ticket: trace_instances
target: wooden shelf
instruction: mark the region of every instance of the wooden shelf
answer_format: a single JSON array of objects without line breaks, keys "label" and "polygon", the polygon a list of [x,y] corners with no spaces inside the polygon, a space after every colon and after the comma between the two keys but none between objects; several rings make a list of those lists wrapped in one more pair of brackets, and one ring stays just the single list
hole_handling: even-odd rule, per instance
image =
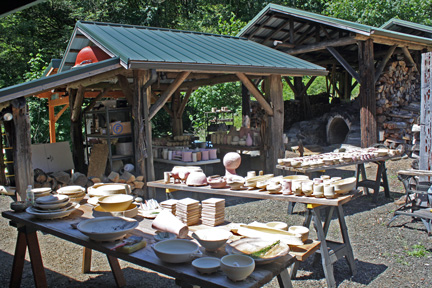
[{"label": "wooden shelf", "polygon": [[154,158],[154,162],[158,162],[163,163],[176,165],[183,166],[193,166],[206,165],[220,163],[221,161],[220,159],[216,159],[204,161],[190,162],[186,162],[175,160],[169,160],[156,158],[155,160]]}]

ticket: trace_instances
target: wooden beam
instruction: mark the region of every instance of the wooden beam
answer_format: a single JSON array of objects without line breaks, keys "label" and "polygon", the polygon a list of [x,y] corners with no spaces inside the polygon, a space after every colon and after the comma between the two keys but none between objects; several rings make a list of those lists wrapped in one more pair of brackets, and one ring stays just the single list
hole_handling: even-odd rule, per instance
[{"label": "wooden beam", "polygon": [[82,106],[84,99],[84,88],[81,86],[80,86],[77,91],[76,97],[74,100],[73,106],[70,107],[74,107],[73,108],[71,112],[71,121],[75,122],[76,121],[78,120],[82,111]]},{"label": "wooden beam", "polygon": [[356,37],[357,40],[361,40],[363,41],[371,38],[375,44],[381,44],[391,46],[396,45],[399,47],[406,47],[411,50],[421,50],[425,49],[425,51],[432,51],[432,45],[429,45],[417,42],[404,40],[400,39],[396,39],[389,37],[374,35],[368,36],[357,34]]},{"label": "wooden beam", "polygon": [[56,124],[55,115],[55,110],[54,112],[55,106],[50,105],[50,98],[48,101],[49,119],[49,127],[50,143],[56,143],[55,122]]},{"label": "wooden beam", "polygon": [[168,99],[180,86],[183,82],[188,76],[191,72],[189,71],[184,71],[186,72],[181,72],[168,88],[169,89],[165,90],[161,96],[156,102],[150,109],[149,114],[150,119],[152,119],[160,109],[164,106]]},{"label": "wooden beam", "polygon": [[284,78],[287,83],[295,95],[297,95],[298,92],[296,90],[294,86],[291,82],[289,78],[286,76]]},{"label": "wooden beam", "polygon": [[359,63],[361,80],[360,95],[360,115],[361,137],[361,146],[364,148],[369,147],[377,142],[376,106],[375,87],[375,76],[373,39],[369,39],[368,40],[359,42]]},{"label": "wooden beam", "polygon": [[417,64],[416,63],[412,57],[410,52],[409,51],[407,47],[401,47],[401,48],[403,52],[405,57],[411,65],[415,67],[417,71],[421,71],[418,68]]},{"label": "wooden beam", "polygon": [[190,97],[192,92],[192,88],[189,88],[189,89],[186,93],[184,98],[183,99],[179,108],[178,114],[181,115],[183,114],[186,106]]},{"label": "wooden beam", "polygon": [[273,110],[269,103],[266,100],[262,94],[258,89],[244,73],[236,73],[237,76],[240,80],[246,87],[257,100],[268,115],[272,116],[273,114]]},{"label": "wooden beam", "polygon": [[394,46],[389,47],[383,59],[380,63],[376,69],[375,76],[375,83],[377,82],[381,75],[387,63],[393,54],[395,50],[397,47],[397,45],[392,45]]},{"label": "wooden beam", "polygon": [[257,26],[256,28],[247,38],[250,40],[259,29],[263,27],[272,19],[273,19],[274,15],[270,15],[262,24],[258,25]]},{"label": "wooden beam", "polygon": [[283,29],[287,24],[285,21],[283,22],[268,36],[264,39],[263,43],[267,42],[267,41],[271,40],[272,37]]},{"label": "wooden beam", "polygon": [[360,81],[360,77],[359,75],[350,65],[334,47],[327,47],[327,49],[338,61],[345,69],[350,75],[358,81]]},{"label": "wooden beam", "polygon": [[237,82],[238,78],[234,75],[225,75],[221,76],[217,76],[212,78],[195,80],[184,82],[181,84],[180,89],[185,88],[194,88],[204,86],[208,86],[213,85],[230,82]]},{"label": "wooden beam", "polygon": [[323,24],[320,24],[320,27],[321,29],[324,33],[327,39],[327,40],[331,40],[332,39],[326,28],[325,28]]},{"label": "wooden beam", "polygon": [[327,49],[327,47],[336,47],[349,45],[358,43],[354,37],[345,37],[347,38],[342,38],[334,40],[328,41],[324,41],[319,43],[307,45],[300,46],[296,48],[283,51],[291,55],[293,55],[312,52]]},{"label": "wooden beam", "polygon": [[84,109],[84,113],[89,111],[93,109],[97,102],[98,101],[104,97],[108,92],[109,90],[107,89],[105,89],[99,93],[95,98],[93,98],[89,105]]},{"label": "wooden beam", "polygon": [[121,88],[126,99],[130,106],[133,106],[133,89],[132,89],[126,76],[122,75],[117,75],[118,82]]},{"label": "wooden beam", "polygon": [[97,75],[85,78],[86,79],[81,80],[68,84],[68,88],[71,89],[76,89],[80,86],[86,87],[104,81],[109,80],[113,78],[116,78],[116,76],[121,74],[125,72],[123,67],[115,70],[110,71]]},{"label": "wooden beam", "polygon": [[57,99],[49,100],[49,105],[54,107],[69,104],[69,99],[66,95],[66,97],[62,97]]},{"label": "wooden beam", "polygon": [[18,200],[25,200],[26,196],[26,190],[28,185],[33,185],[34,178],[33,177],[33,173],[31,145],[31,138],[30,133],[31,129],[25,97],[21,97],[11,101],[12,106],[14,138],[13,141],[13,150],[14,170],[17,194],[19,195]]},{"label": "wooden beam", "polygon": [[63,113],[69,108],[69,104],[66,105],[55,115],[54,120],[55,120],[54,123],[56,123]]}]

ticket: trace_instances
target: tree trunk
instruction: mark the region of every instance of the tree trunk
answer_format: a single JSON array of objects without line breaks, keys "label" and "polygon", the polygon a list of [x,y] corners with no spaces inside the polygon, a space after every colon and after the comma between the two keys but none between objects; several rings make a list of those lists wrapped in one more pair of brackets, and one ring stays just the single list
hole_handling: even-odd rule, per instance
[{"label": "tree trunk", "polygon": [[84,143],[84,139],[82,131],[82,100],[84,92],[83,89],[75,90],[77,89],[72,89],[70,93],[69,100],[69,106],[71,109],[71,122],[70,129],[72,145],[72,153],[75,169],[75,171],[85,174],[87,174],[85,162]]}]

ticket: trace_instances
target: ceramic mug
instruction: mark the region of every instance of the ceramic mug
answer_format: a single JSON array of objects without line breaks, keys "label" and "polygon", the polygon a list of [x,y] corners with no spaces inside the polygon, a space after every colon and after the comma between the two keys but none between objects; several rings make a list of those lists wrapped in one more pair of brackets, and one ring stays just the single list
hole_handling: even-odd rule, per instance
[{"label": "ceramic mug", "polygon": [[283,179],[281,182],[282,188],[282,192],[285,196],[286,195],[292,194],[292,180],[288,179]]},{"label": "ceramic mug", "polygon": [[324,196],[329,199],[335,198],[335,194],[334,185],[325,185],[324,188]]}]

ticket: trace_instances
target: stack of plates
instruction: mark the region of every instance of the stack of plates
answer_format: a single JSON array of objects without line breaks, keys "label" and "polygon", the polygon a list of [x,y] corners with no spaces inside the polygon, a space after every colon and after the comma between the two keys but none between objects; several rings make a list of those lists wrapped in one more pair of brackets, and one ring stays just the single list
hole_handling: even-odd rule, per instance
[{"label": "stack of plates", "polygon": [[160,203],[160,206],[165,209],[169,210],[173,215],[176,215],[176,205],[178,201],[179,200],[174,199],[171,199],[164,201]]},{"label": "stack of plates", "polygon": [[202,201],[202,217],[201,215],[202,224],[209,226],[216,226],[224,223],[225,213],[224,215],[225,209],[225,199],[217,198],[211,198],[206,200]]},{"label": "stack of plates", "polygon": [[42,219],[54,219],[61,218],[65,217],[69,215],[75,210],[76,204],[72,203],[67,195],[48,195],[50,196],[45,196],[37,198],[35,202],[34,206],[28,207],[26,210],[28,213]]},{"label": "stack of plates", "polygon": [[36,199],[42,197],[50,195],[51,191],[52,191],[51,188],[47,187],[44,187],[40,188],[35,188],[31,190],[34,194],[34,198]]},{"label": "stack of plates", "polygon": [[85,192],[85,188],[84,188],[80,186],[74,185],[72,186],[68,186],[62,187],[57,190],[57,193],[61,195],[67,195],[72,202],[78,203],[84,198],[86,194]]},{"label": "stack of plates", "polygon": [[179,200],[176,205],[176,217],[178,218],[184,223],[189,226],[190,225],[194,225],[198,223],[200,218],[200,208],[199,201],[189,198],[184,198],[186,199]]}]

